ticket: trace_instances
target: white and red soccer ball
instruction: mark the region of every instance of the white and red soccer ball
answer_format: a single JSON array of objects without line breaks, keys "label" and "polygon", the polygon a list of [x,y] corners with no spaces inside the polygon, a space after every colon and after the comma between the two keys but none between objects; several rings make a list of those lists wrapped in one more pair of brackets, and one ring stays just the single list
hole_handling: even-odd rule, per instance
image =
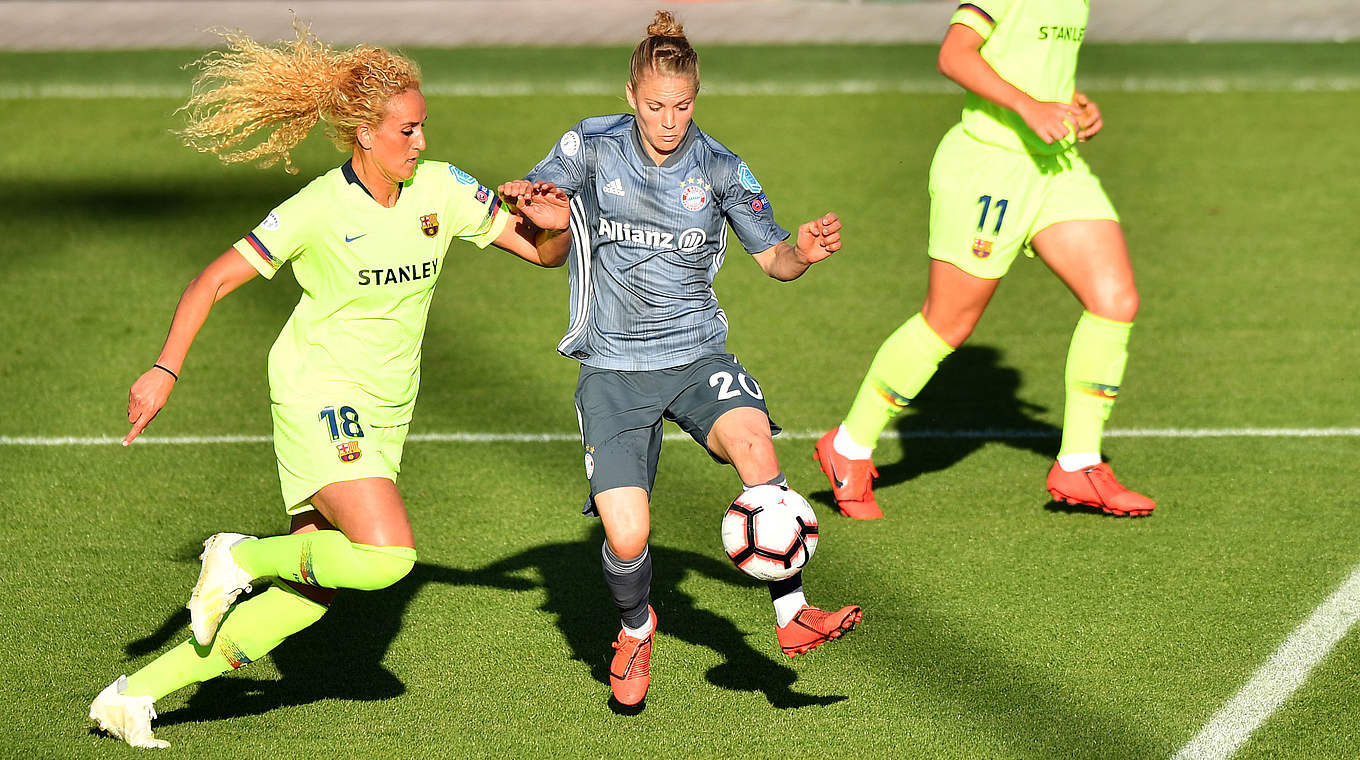
[{"label": "white and red soccer ball", "polygon": [[794,491],[774,485],[761,485],[746,490],[729,506],[722,520],[722,538],[725,551],[736,566],[751,577],[767,581],[780,580],[792,576],[805,566],[814,552],[818,539],[818,522],[813,510],[804,498]]}]

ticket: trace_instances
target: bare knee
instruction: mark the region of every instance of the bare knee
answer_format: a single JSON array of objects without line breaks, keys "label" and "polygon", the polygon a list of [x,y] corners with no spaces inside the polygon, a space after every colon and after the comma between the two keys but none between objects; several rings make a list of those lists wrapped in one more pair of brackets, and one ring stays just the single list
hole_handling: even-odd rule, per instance
[{"label": "bare knee", "polygon": [[941,339],[951,347],[957,349],[970,337],[976,322],[964,326],[958,325],[954,325],[942,330],[936,330],[932,324],[932,328]]},{"label": "bare knee", "polygon": [[932,308],[929,299],[921,308],[921,314],[927,325],[939,338],[953,348],[958,348],[970,337],[982,314],[981,308],[975,312],[958,312],[946,313],[937,308]]},{"label": "bare knee", "polygon": [[597,510],[604,525],[607,545],[610,551],[621,560],[628,561],[640,556],[647,545],[650,529],[650,518],[647,492],[642,488],[630,487],[611,488],[594,496]]},{"label": "bare knee", "polygon": [[779,476],[780,468],[770,435],[767,420],[761,430],[747,429],[729,430],[721,439],[721,445],[716,448],[710,447],[718,457],[725,460],[735,468],[743,483],[750,485],[771,481]]},{"label": "bare knee", "polygon": [[1135,287],[1129,286],[1098,293],[1090,302],[1083,304],[1084,308],[1091,313],[1108,320],[1123,322],[1133,322],[1139,309],[1140,303],[1140,297]]},{"label": "bare knee", "polygon": [[985,310],[999,283],[996,279],[981,278],[969,274],[952,264],[932,259],[926,298],[921,309],[922,316],[932,331],[951,347],[957,348],[969,337]]},{"label": "bare knee", "polygon": [[750,429],[744,429],[729,431],[720,438],[721,452],[729,462],[736,464],[759,459],[767,459],[773,457],[773,448],[767,425],[764,431],[758,431]]},{"label": "bare knee", "polygon": [[776,477],[780,470],[771,439],[770,420],[763,410],[753,407],[740,407],[727,411],[716,420],[706,439],[706,446],[715,457],[732,465],[737,471],[743,482],[749,484],[765,482]]},{"label": "bare knee", "polygon": [[630,561],[640,556],[647,547],[648,539],[648,534],[646,530],[640,531],[616,531],[624,535],[609,535],[606,539],[610,552],[616,557],[624,561]]}]

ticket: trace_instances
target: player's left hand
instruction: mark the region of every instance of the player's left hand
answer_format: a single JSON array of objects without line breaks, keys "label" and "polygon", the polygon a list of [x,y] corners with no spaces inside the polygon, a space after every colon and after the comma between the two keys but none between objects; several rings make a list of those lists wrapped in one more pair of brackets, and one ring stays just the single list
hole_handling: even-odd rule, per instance
[{"label": "player's left hand", "polygon": [[515,180],[498,186],[498,192],[504,201],[511,204],[517,213],[543,230],[564,230],[568,228],[570,217],[570,196],[550,182],[530,182],[526,180]]},{"label": "player's left hand", "polygon": [[800,225],[798,230],[797,247],[801,255],[811,264],[816,263],[829,257],[841,248],[840,230],[842,225],[837,215],[832,211],[819,218]]},{"label": "player's left hand", "polygon": [[1090,140],[1103,128],[1103,122],[1100,111],[1096,103],[1090,100],[1084,93],[1076,91],[1071,104],[1078,109],[1077,140],[1084,142]]}]

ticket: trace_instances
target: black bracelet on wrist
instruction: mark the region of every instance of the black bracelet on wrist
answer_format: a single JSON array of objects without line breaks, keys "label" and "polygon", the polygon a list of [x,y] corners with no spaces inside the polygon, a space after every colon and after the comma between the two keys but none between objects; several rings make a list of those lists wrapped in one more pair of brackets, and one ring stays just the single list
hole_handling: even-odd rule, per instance
[{"label": "black bracelet on wrist", "polygon": [[153,367],[161,370],[171,375],[177,382],[178,378],[177,373],[158,363],[154,363]]}]

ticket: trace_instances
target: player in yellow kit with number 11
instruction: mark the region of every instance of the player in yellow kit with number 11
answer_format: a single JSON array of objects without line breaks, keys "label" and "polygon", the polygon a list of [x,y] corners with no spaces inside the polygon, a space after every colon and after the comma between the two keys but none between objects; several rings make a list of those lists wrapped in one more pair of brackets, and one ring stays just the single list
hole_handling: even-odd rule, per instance
[{"label": "player in yellow kit with number 11", "polygon": [[970,335],[1005,273],[1021,250],[1038,257],[1072,290],[1084,309],[1072,336],[1066,364],[1066,398],[1061,448],[1046,483],[1053,499],[1092,506],[1113,515],[1147,515],[1155,506],[1151,499],[1122,487],[1100,455],[1103,427],[1122,383],[1129,333],[1140,302],[1117,212],[1075,146],[1092,137],[1104,126],[1096,105],[1075,89],[1076,64],[1089,13],[1088,0],[979,0],[959,5],[939,51],[939,70],[967,90],[962,120],[943,137],[932,163],[929,182],[931,200],[928,291],[922,310],[899,327],[880,348],[842,425],[823,435],[814,448],[841,512],[862,520],[883,516],[872,492],[872,450],[885,426],[906,408],[933,375],[941,362]]}]

